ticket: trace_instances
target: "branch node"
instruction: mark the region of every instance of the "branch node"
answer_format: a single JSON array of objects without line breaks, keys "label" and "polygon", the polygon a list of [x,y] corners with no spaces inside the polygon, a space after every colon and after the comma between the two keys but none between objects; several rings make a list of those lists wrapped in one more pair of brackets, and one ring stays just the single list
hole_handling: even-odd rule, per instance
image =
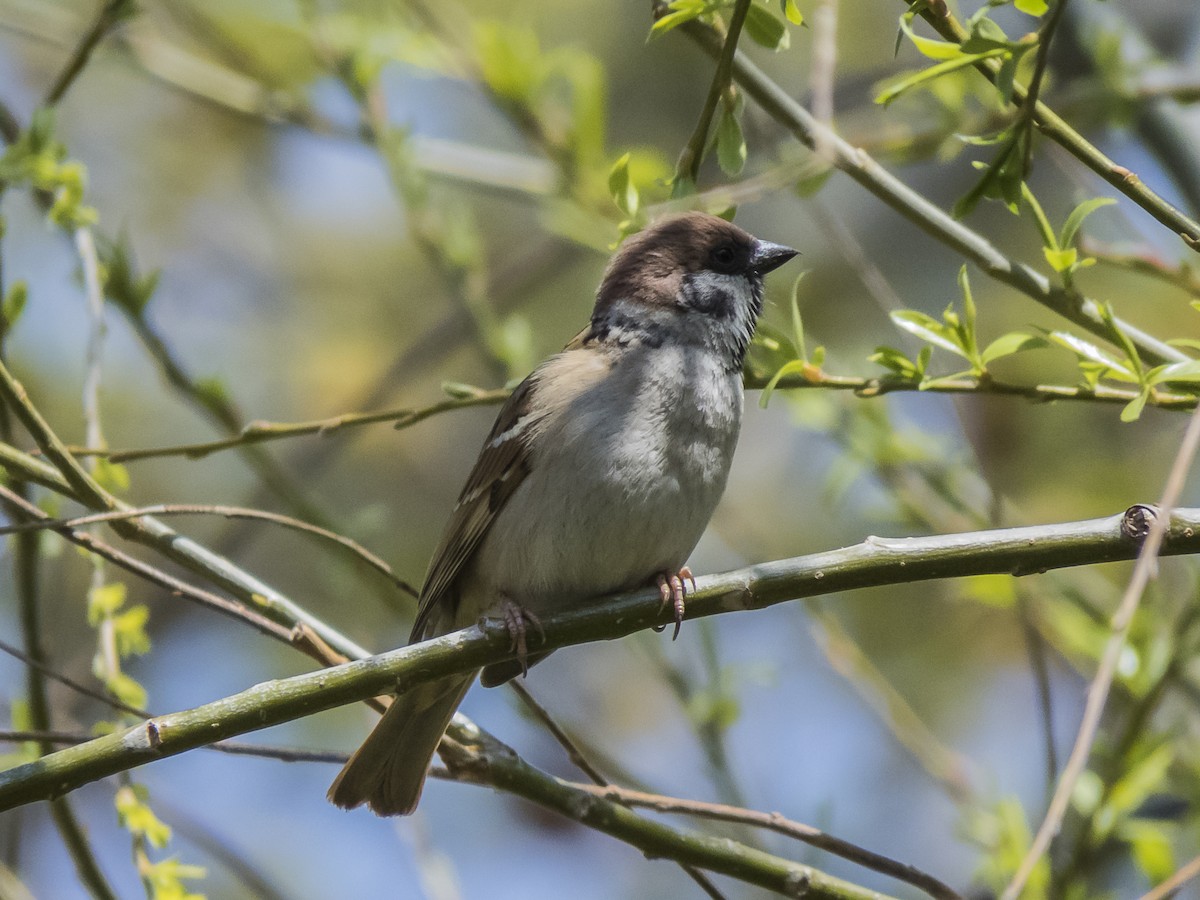
[{"label": "branch node", "polygon": [[1121,532],[1124,537],[1139,544],[1148,536],[1158,512],[1155,506],[1144,504],[1135,504],[1127,509],[1122,517]]}]

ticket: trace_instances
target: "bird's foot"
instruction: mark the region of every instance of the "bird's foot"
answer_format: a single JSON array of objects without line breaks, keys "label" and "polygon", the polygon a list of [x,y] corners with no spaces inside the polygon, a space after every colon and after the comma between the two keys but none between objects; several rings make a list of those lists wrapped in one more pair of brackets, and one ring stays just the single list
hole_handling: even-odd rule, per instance
[{"label": "bird's foot", "polygon": [[[656,583],[659,589],[662,600],[660,612],[669,605],[673,607],[675,624],[672,640],[676,639],[680,631],[685,611],[685,603],[687,592],[686,582],[691,581],[691,588],[694,592],[696,588],[694,576],[689,567],[684,566],[676,574],[666,573],[661,573],[656,576]],[[656,626],[655,631],[662,631],[666,626]]]},{"label": "bird's foot", "polygon": [[505,597],[500,610],[502,620],[510,638],[510,650],[515,652],[523,676],[528,674],[528,657],[527,636],[531,624],[544,644],[545,636],[543,627],[539,619],[535,614],[509,598]]}]

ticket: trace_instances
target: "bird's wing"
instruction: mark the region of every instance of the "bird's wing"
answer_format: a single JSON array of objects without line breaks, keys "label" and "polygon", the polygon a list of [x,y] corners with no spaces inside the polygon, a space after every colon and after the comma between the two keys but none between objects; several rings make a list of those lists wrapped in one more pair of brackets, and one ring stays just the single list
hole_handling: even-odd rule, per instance
[{"label": "bird's wing", "polygon": [[478,546],[507,500],[527,475],[529,458],[526,436],[530,425],[531,401],[536,385],[536,370],[517,387],[501,409],[455,507],[426,576],[410,640],[414,641],[426,638],[424,631],[434,611],[446,598],[451,587]]}]

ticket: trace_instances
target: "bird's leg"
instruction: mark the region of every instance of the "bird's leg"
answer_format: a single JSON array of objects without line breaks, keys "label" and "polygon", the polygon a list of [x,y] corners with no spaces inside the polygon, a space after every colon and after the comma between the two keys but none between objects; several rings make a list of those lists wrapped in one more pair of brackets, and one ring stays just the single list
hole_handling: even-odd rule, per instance
[{"label": "bird's leg", "polygon": [[[690,580],[692,591],[696,589],[694,576],[689,567],[685,566],[676,573],[661,573],[656,576],[656,583],[659,589],[662,600],[660,611],[670,604],[673,608],[675,626],[672,641],[678,637],[684,616],[687,591],[686,582]],[[655,629],[661,631],[666,626],[660,626]]]},{"label": "bird's leg", "polygon": [[510,650],[515,652],[517,660],[520,664],[523,677],[528,674],[528,662],[527,641],[528,625],[532,625],[544,644],[545,634],[539,618],[526,608],[505,595],[502,595],[501,616],[510,638]]}]

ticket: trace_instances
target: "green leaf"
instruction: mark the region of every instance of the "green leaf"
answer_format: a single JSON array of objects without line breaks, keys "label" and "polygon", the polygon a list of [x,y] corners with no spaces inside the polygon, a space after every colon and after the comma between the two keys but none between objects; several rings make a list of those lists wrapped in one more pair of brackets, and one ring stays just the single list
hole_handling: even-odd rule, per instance
[{"label": "green leaf", "polygon": [[1177,338],[1175,339],[1170,339],[1166,342],[1171,346],[1179,347],[1193,350],[1200,351],[1200,340],[1183,338]]},{"label": "green leaf", "polygon": [[998,56],[1004,51],[996,51],[955,57],[903,77],[884,88],[875,98],[875,103],[886,106],[906,91],[950,73],[973,65],[981,60]]},{"label": "green leaf", "polygon": [[1049,340],[1062,346],[1074,353],[1079,359],[1096,364],[1104,373],[1123,381],[1135,383],[1139,382],[1138,375],[1121,360],[1080,337],[1067,332],[1053,331],[1048,334]]},{"label": "green leaf", "polygon": [[27,283],[23,280],[15,280],[0,303],[0,316],[3,320],[2,331],[6,332],[12,329],[15,325],[26,305],[28,296],[28,290]]},{"label": "green leaf", "polygon": [[1156,367],[1149,372],[1146,379],[1148,384],[1171,383],[1184,383],[1193,384],[1200,383],[1200,360],[1188,360]]},{"label": "green leaf", "polygon": [[655,21],[651,28],[649,38],[656,38],[681,25],[698,17],[705,12],[706,4],[701,0],[674,0],[668,6],[670,12]]},{"label": "green leaf", "polygon": [[143,837],[154,847],[161,848],[167,844],[171,836],[171,829],[157,817],[144,800],[146,794],[143,786],[139,792],[134,787],[126,785],[118,789],[114,800],[120,824],[132,834]]},{"label": "green leaf", "polygon": [[735,111],[729,108],[727,104],[723,104],[723,110],[716,133],[716,145],[718,164],[724,173],[731,176],[739,174],[743,169],[747,156],[747,150],[741,126]]},{"label": "green leaf", "polygon": [[748,8],[744,26],[745,33],[757,43],[764,47],[774,50],[783,50],[788,48],[790,40],[786,24],[773,13],[764,7],[752,3]]},{"label": "green leaf", "polygon": [[982,369],[982,363],[979,352],[976,326],[977,312],[970,287],[967,267],[965,263],[960,269],[958,283],[963,298],[964,308],[964,315],[963,326],[961,330],[961,339],[969,360],[976,369]]},{"label": "green leaf", "polygon": [[475,36],[476,53],[482,78],[491,90],[500,97],[519,102],[528,102],[543,78],[542,57],[537,35],[532,29],[515,27],[494,21],[478,24]]},{"label": "green leaf", "polygon": [[130,706],[141,708],[145,706],[147,701],[147,694],[143,686],[130,676],[121,671],[104,679],[105,687],[118,699],[123,703]]},{"label": "green leaf", "polygon": [[1151,794],[1161,790],[1168,770],[1175,758],[1174,748],[1168,741],[1160,745],[1131,767],[1126,772],[1112,787],[1107,796],[1107,805],[1118,813],[1129,813],[1140,807]]},{"label": "green leaf", "polygon": [[113,615],[125,603],[127,590],[125,584],[120,582],[113,582],[89,590],[87,602],[87,616],[90,625],[95,626],[105,619]]},{"label": "green leaf", "polygon": [[890,317],[898,327],[915,335],[922,340],[951,352],[961,357],[969,359],[966,349],[960,343],[960,336],[951,328],[924,313],[913,310],[903,310],[890,313]]},{"label": "green leaf", "polygon": [[913,30],[911,24],[914,13],[907,12],[900,17],[900,30],[913,44],[920,53],[930,59],[941,60],[955,59],[964,55],[960,46],[956,43],[927,38],[916,34]]},{"label": "green leaf", "polygon": [[906,379],[915,381],[920,379],[922,372],[917,363],[909,359],[904,353],[897,349],[889,346],[881,346],[876,348],[875,352],[868,357],[868,360],[884,367]]},{"label": "green leaf", "polygon": [[1001,27],[995,21],[983,15],[972,22],[971,32],[967,39],[961,44],[962,51],[968,54],[981,53],[997,49],[1010,51],[1012,43]]},{"label": "green leaf", "polygon": [[1120,415],[1121,422],[1129,423],[1137,420],[1140,416],[1144,408],[1149,397],[1149,393],[1148,389],[1143,389],[1134,399],[1124,406]]},{"label": "green leaf", "polygon": [[1048,10],[1048,6],[1046,0],[1014,0],[1014,7],[1018,10],[1032,16],[1039,17],[1045,14]]},{"label": "green leaf", "polygon": [[1101,198],[1093,198],[1078,205],[1069,215],[1063,226],[1059,240],[1059,246],[1064,248],[1073,246],[1077,234],[1085,219],[1098,209],[1117,203],[1113,198]]},{"label": "green leaf", "polygon": [[1099,310],[1100,315],[1118,345],[1125,351],[1128,360],[1140,383],[1145,381],[1145,371],[1136,346],[1118,323],[1111,304],[1105,303],[1100,305]]},{"label": "green leaf", "polygon": [[113,462],[101,457],[95,460],[93,476],[98,483],[111,492],[118,493],[128,490],[130,483],[130,477],[127,469],[123,464]]},{"label": "green leaf", "polygon": [[1076,248],[1055,249],[1043,246],[1043,253],[1047,261],[1054,270],[1061,273],[1069,271],[1076,265],[1078,254]]},{"label": "green leaf", "polygon": [[1118,836],[1129,844],[1135,864],[1152,883],[1158,884],[1166,880],[1178,868],[1174,855],[1171,838],[1167,828],[1161,823],[1142,820],[1127,820],[1121,824],[1117,832]]},{"label": "green leaf", "polygon": [[807,269],[798,274],[793,284],[791,300],[793,335],[796,350],[800,359],[804,360],[808,358],[806,347],[805,334],[800,311],[799,298],[800,285],[807,273]]},{"label": "green leaf", "polygon": [[113,625],[118,654],[122,658],[132,655],[142,655],[150,650],[150,640],[145,628],[149,618],[149,609],[144,605],[139,604],[113,617]]},{"label": "green leaf", "polygon": [[760,396],[759,403],[760,408],[766,409],[770,398],[780,380],[789,375],[803,373],[808,365],[804,360],[794,360],[787,363],[776,372],[764,388]]},{"label": "green leaf", "polygon": [[985,366],[1000,358],[1026,350],[1045,347],[1049,344],[1044,338],[1021,332],[1012,332],[1003,335],[992,341],[982,352],[981,359]]},{"label": "green leaf", "polygon": [[798,26],[803,25],[803,17],[794,0],[781,0],[781,5],[782,11],[786,19],[792,24]]},{"label": "green leaf", "polygon": [[627,216],[634,217],[637,213],[639,202],[639,194],[629,175],[630,153],[626,153],[616,161],[609,174],[608,185],[611,197],[618,208]]}]

